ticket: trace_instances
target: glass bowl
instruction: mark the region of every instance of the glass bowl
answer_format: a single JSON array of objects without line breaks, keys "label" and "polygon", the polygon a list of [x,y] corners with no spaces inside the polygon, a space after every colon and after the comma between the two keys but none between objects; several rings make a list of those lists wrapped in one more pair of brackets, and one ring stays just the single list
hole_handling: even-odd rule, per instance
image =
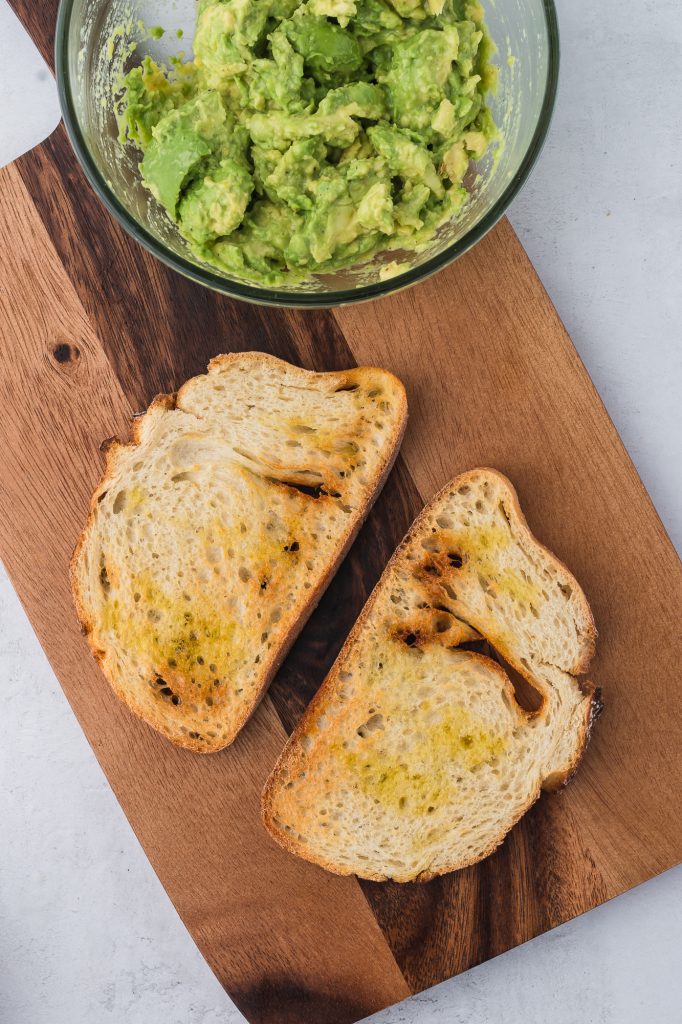
[{"label": "glass bowl", "polygon": [[[391,251],[361,265],[313,277],[309,282],[274,288],[251,284],[205,265],[193,255],[169,218],[143,186],[138,169],[139,155],[133,146],[120,147],[112,97],[122,67],[114,55],[121,52],[121,44],[136,38],[139,43],[125,68],[139,62],[146,53],[164,62],[179,51],[190,52],[195,14],[195,0],[60,0],[56,36],[56,72],[62,112],[74,150],[92,186],[109,211],[134,238],[166,264],[195,281],[236,298],[276,306],[322,307],[368,300],[402,289],[438,271],[465,253],[496,224],[526,180],[545,139],[553,108],[558,74],[559,52],[557,22],[553,0],[484,0],[488,28],[498,48],[499,86],[488,102],[504,139],[501,147],[491,146],[484,158],[472,166],[465,181],[470,197],[461,215],[441,228],[423,252]],[[150,26],[162,25],[167,31],[160,39],[142,37],[137,22]],[[382,281],[381,268],[397,260],[406,267],[403,271]],[[115,47],[109,41],[119,33]]]}]

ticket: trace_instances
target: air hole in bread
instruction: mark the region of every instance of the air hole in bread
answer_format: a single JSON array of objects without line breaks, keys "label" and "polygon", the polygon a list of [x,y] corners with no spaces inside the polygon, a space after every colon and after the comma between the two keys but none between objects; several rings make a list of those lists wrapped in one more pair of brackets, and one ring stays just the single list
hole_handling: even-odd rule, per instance
[{"label": "air hole in bread", "polygon": [[368,720],[356,730],[358,736],[365,738],[375,732],[384,730],[385,726],[384,717],[380,714],[372,714]]},{"label": "air hole in bread", "polygon": [[113,503],[112,510],[115,515],[121,512],[125,506],[126,500],[127,495],[125,490],[121,490],[116,495]]},{"label": "air hole in bread", "polygon": [[107,571],[106,565],[104,563],[100,570],[99,578],[102,589],[106,595],[110,592],[111,586]]},{"label": "air hole in bread", "polygon": [[453,622],[452,615],[442,613],[435,616],[433,623],[436,633],[441,634],[447,632],[452,626]]},{"label": "air hole in bread", "polygon": [[359,384],[348,382],[341,385],[335,389],[335,393],[346,392],[353,392],[359,389]]},{"label": "air hole in bread", "polygon": [[153,684],[156,688],[159,695],[170,702],[173,705],[177,707],[182,703],[180,698],[167,683],[166,680],[159,676],[155,679]]},{"label": "air hole in bread", "polygon": [[[482,640],[468,643],[462,646],[495,660],[504,670],[513,686],[516,701],[523,710],[532,715],[537,715],[542,708],[544,703],[543,695],[516,669],[510,665],[495,647],[487,640]],[[530,670],[527,661],[524,666]]]},{"label": "air hole in bread", "polygon": [[456,552],[448,552],[448,559],[451,566],[458,569],[462,567],[463,563],[463,559],[462,555]]}]

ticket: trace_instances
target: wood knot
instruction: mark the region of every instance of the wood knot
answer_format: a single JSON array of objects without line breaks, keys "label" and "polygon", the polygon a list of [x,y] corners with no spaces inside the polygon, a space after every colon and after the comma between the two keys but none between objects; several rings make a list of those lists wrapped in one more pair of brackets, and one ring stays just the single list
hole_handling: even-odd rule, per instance
[{"label": "wood knot", "polygon": [[58,366],[68,371],[75,371],[81,360],[81,351],[79,347],[68,341],[58,341],[52,347],[51,355]]},{"label": "wood knot", "polygon": [[60,342],[53,347],[52,354],[55,361],[61,365],[68,364],[77,364],[81,356],[80,349],[75,345],[65,342]]}]

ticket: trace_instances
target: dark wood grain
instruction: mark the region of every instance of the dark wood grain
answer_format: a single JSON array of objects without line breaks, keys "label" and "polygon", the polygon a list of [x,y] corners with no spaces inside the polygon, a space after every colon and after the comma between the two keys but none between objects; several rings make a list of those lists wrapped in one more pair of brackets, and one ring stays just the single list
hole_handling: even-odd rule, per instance
[{"label": "dark wood grain", "polygon": [[[155,393],[172,391],[186,378],[204,371],[209,358],[222,351],[241,351],[257,348],[316,370],[344,369],[356,362],[331,311],[305,311],[268,309],[240,303],[203,288],[173,272],[142,249],[108,215],[90,189],[72,151],[62,125],[43,145],[23,156],[15,164],[108,358],[133,409],[144,409]],[[400,458],[363,532],[362,543],[356,544],[271,687],[271,696],[286,728],[290,732],[326,673],[387,561],[423,503]],[[385,903],[369,888],[365,891],[381,926],[384,922]],[[93,239],[93,244],[83,247],[82,239]]]},{"label": "dark wood grain", "polygon": [[210,357],[227,349],[234,351],[256,348],[279,353],[283,358],[296,359],[296,347],[289,341],[285,314],[275,311],[270,319],[258,307],[236,302],[204,289],[172,271],[148,254],[104,210],[82,174],[62,124],[44,144],[20,158],[16,165],[67,272],[115,370],[135,408],[144,408],[155,394],[174,390],[179,382],[204,370]]},{"label": "dark wood grain", "polygon": [[68,562],[85,515],[89,495],[101,471],[98,440],[114,431],[125,437],[132,409],[15,168],[0,170],[0,278],[0,399],[6,412],[0,425],[0,514],[5,525],[0,538],[0,552],[35,629],[115,793],[179,913],[214,971],[248,1019],[264,1024],[318,1020],[346,1024],[410,993],[356,881],[337,878],[287,855],[274,844],[260,824],[259,803],[262,786],[287,737],[269,697],[231,748],[211,757],[199,757],[171,746],[124,709],[104,682],[79,631],[69,597]]},{"label": "dark wood grain", "polygon": [[[153,865],[212,968],[249,1018],[267,1024],[343,1024],[485,960],[614,896],[682,859],[681,785],[682,697],[680,689],[682,575],[678,559],[563,327],[506,221],[458,264],[415,289],[378,303],[328,312],[276,311],[230,301],[171,273],[124,234],[91,193],[62,129],[0,177],[4,249],[0,255],[0,330],[5,368],[0,387],[5,416],[0,427],[1,510],[6,521],[0,552],[87,736]],[[476,464],[493,464],[514,480],[535,533],[567,562],[587,589],[601,634],[594,673],[607,703],[581,771],[565,793],[542,799],[483,864],[423,885],[380,885],[336,879],[275,850],[258,825],[257,796],[262,779],[330,664],[391,551],[419,507],[449,477]],[[345,563],[293,649],[254,721],[231,750],[204,760],[174,750],[134,720],[113,700],[74,627],[65,568],[98,467],[95,445],[107,434],[126,431],[130,411],[203,369],[212,354],[260,348],[317,370],[374,362],[398,373],[408,386],[411,416],[401,458]],[[56,3],[11,0],[49,62]]]}]

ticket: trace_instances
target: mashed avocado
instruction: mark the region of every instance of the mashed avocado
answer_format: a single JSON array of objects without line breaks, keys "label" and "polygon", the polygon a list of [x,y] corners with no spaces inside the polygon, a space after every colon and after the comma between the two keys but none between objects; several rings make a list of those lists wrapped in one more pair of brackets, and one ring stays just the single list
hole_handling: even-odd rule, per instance
[{"label": "mashed avocado", "polygon": [[142,152],[141,171],[145,183],[201,260],[241,278],[268,285],[291,283],[362,260],[388,249],[414,249],[428,241],[440,225],[458,214],[468,195],[461,184],[471,161],[480,158],[497,132],[484,98],[496,81],[480,3],[466,0],[203,0],[198,3],[193,61],[160,67],[149,57],[126,75],[117,106],[123,144],[131,140]]}]

